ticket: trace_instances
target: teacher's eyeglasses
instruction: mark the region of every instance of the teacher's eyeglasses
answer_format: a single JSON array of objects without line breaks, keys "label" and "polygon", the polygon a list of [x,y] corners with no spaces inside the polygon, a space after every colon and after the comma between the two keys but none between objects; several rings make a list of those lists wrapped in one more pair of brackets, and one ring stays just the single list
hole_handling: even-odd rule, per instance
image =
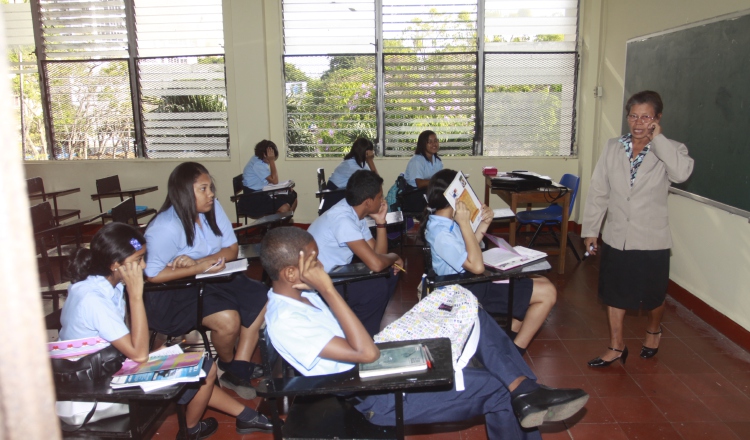
[{"label": "teacher's eyeglasses", "polygon": [[655,116],[651,116],[645,115],[640,116],[633,114],[629,114],[627,117],[628,121],[635,122],[639,120],[643,123],[648,123],[655,119]]}]

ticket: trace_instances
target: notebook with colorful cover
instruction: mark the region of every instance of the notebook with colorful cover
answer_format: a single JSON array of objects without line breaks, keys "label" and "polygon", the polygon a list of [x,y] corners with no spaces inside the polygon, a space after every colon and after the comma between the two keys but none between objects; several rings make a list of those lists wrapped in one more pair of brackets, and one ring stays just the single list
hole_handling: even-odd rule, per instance
[{"label": "notebook with colorful cover", "polygon": [[189,367],[196,365],[201,362],[204,352],[199,350],[198,352],[193,352],[173,354],[161,356],[156,353],[149,356],[149,360],[142,363],[138,363],[128,359],[124,362],[122,367],[114,376],[122,376],[146,373]]},{"label": "notebook with colorful cover", "polygon": [[367,378],[406,373],[424,371],[428,369],[427,361],[421,344],[412,344],[401,347],[389,348],[380,350],[380,357],[376,362],[365,364],[359,364],[359,374],[360,378]]}]

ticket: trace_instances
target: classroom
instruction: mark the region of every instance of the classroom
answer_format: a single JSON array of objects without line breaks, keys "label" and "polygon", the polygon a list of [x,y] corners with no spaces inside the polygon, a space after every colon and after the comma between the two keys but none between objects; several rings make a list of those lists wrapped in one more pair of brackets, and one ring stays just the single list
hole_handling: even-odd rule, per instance
[{"label": "classroom", "polygon": [[[276,165],[281,179],[293,178],[298,199],[293,223],[308,226],[318,217],[316,168],[324,168],[329,175],[342,157],[291,157],[287,152],[287,106],[283,59],[285,53],[282,0],[222,0],[228,133],[228,157],[180,159],[22,160],[18,140],[4,135],[1,157],[3,171],[0,182],[20,192],[1,216],[3,225],[16,225],[30,231],[22,250],[28,263],[34,260],[29,222],[13,218],[14,212],[28,209],[24,179],[40,175],[51,188],[78,187],[80,192],[64,197],[65,207],[79,209],[82,216],[99,213],[99,205],[89,197],[96,192],[95,179],[118,174],[123,186],[159,185],[159,190],[138,196],[138,204],[159,209],[166,195],[167,177],[179,163],[192,159],[204,164],[216,182],[216,195],[231,217],[232,178],[240,173],[254,154],[254,145],[265,138],[276,142],[280,151]],[[577,45],[578,68],[575,95],[574,141],[570,153],[563,156],[497,157],[477,155],[443,156],[445,167],[469,173],[480,200],[482,196],[482,167],[494,166],[499,170],[528,170],[557,179],[567,172],[581,177],[577,201],[570,216],[571,236],[581,250],[580,233],[584,207],[594,169],[608,139],[621,136],[626,130],[623,107],[626,79],[626,53],[628,41],[726,15],[750,13],[750,0],[634,0],[626,2],[610,0],[578,0]],[[748,218],[675,193],[668,196],[669,225],[672,239],[669,278],[675,301],[741,348],[733,372],[738,380],[723,382],[741,391],[727,403],[744,409],[704,420],[663,418],[660,413],[642,422],[669,430],[670,438],[750,438],[750,365],[747,361],[750,345],[750,225]],[[614,414],[593,420],[586,432],[585,421],[572,428],[561,426],[541,433],[543,438],[586,438],[587,433],[596,438],[636,438],[637,428],[629,432]],[[32,284],[12,283],[0,302],[0,333],[13,333],[11,314],[42,322],[41,303],[27,310],[8,299]],[[13,392],[28,395],[19,407],[36,408],[35,400],[53,398],[43,390],[26,393],[25,387],[11,386],[11,368],[0,364],[1,409],[14,401]],[[11,438],[46,438],[43,416],[55,416],[48,407],[34,416],[23,416],[24,424],[7,424]],[[386,191],[405,169],[410,156],[390,156],[379,153],[375,160]],[[566,274],[555,278],[559,296],[564,295],[562,285],[582,282],[574,277],[576,261],[569,255]],[[588,404],[603,404],[617,384],[591,381],[586,385],[600,392]],[[625,400],[646,399],[646,394],[629,378],[620,390]],[[7,280],[19,272],[19,263],[4,255],[0,275]],[[10,108],[2,109],[2,131],[18,132]],[[1,238],[19,248],[15,235],[3,230]],[[19,372],[31,381],[46,373],[42,371]],[[485,438],[483,425],[473,427],[477,435],[460,438]],[[491,208],[500,208],[506,205],[493,195]],[[728,436],[696,436],[698,432],[724,433]],[[37,302],[38,293],[24,293],[23,298]],[[39,353],[23,354],[22,359],[39,359]],[[10,420],[15,412],[4,415],[0,408],[0,419]],[[34,271],[25,278],[36,284]],[[665,101],[665,114],[671,111],[670,103]],[[710,106],[699,111],[712,111]]]}]

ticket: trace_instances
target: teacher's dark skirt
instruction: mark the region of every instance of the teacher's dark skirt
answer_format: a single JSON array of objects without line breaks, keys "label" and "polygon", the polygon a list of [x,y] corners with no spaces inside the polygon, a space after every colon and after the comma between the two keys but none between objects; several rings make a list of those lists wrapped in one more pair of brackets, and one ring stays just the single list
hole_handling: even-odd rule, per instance
[{"label": "teacher's dark skirt", "polygon": [[599,280],[599,297],[606,305],[622,309],[640,309],[651,310],[662,305],[665,300],[669,278],[669,266],[670,250],[618,250],[604,243],[602,247]]}]

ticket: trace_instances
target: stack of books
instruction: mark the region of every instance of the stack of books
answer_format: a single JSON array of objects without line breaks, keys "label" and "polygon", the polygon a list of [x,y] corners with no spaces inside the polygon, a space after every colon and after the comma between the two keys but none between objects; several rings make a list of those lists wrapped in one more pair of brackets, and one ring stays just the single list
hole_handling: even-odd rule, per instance
[{"label": "stack of books", "polygon": [[184,353],[179,346],[175,345],[150,354],[147,362],[138,363],[129,359],[124,362],[122,368],[112,377],[111,386],[114,389],[139,386],[145,391],[151,391],[178,383],[185,382],[196,382],[207,375],[202,369],[202,365],[205,358],[204,351]]}]

